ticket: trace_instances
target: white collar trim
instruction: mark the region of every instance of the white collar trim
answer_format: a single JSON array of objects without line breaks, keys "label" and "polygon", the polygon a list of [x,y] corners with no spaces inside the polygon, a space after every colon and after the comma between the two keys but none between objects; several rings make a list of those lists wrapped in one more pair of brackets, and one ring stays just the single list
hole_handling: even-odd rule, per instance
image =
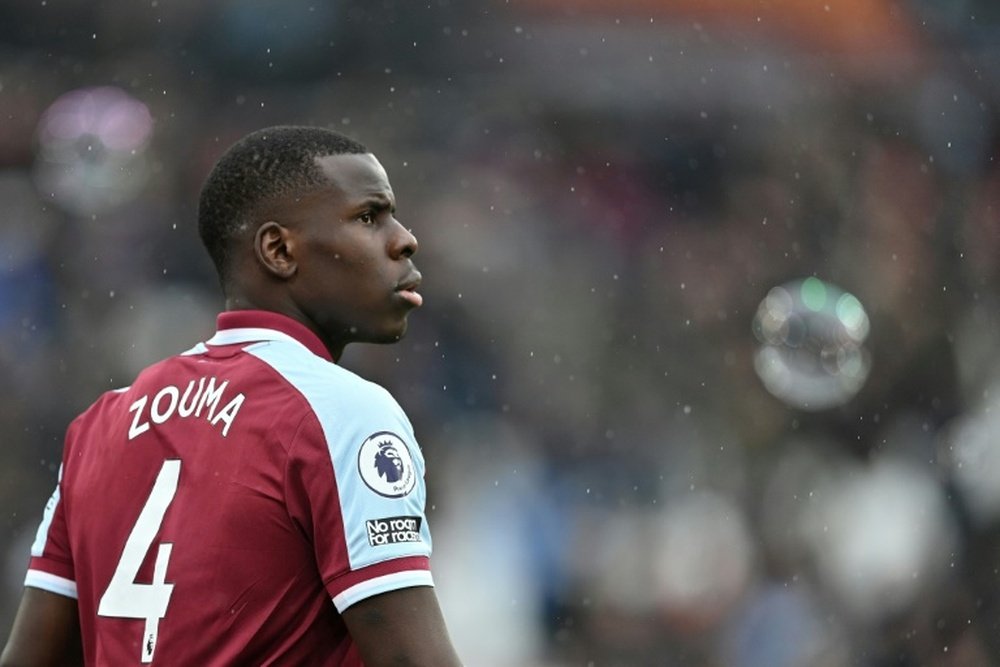
[{"label": "white collar trim", "polygon": [[273,329],[263,328],[235,328],[218,331],[204,344],[217,346],[264,341],[281,341],[292,342],[305,348],[305,345],[292,336]]}]

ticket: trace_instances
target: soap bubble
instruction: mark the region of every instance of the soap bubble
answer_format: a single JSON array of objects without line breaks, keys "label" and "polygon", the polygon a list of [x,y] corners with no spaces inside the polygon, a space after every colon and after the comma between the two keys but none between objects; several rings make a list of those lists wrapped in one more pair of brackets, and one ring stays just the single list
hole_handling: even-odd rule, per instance
[{"label": "soap bubble", "polygon": [[758,308],[753,324],[753,332],[761,344],[754,359],[755,370],[769,392],[790,406],[804,410],[817,411],[845,404],[862,388],[870,372],[870,355],[864,345],[870,329],[869,319],[861,303],[855,296],[815,277],[810,277],[800,281],[793,281],[771,289]]},{"label": "soap bubble", "polygon": [[37,129],[38,149],[35,166],[36,183],[43,196],[51,198],[70,213],[93,214],[109,210],[132,199],[146,182],[149,171],[146,149],[152,134],[153,119],[146,105],[116,87],[97,87],[74,90],[59,97],[43,114]]}]

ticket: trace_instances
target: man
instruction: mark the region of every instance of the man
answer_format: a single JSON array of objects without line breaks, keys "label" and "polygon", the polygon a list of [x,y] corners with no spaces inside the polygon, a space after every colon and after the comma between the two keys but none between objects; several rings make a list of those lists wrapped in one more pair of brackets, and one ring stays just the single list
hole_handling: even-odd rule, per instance
[{"label": "man", "polygon": [[276,127],[249,134],[221,157],[202,190],[198,214],[200,235],[218,270],[226,300],[214,337],[143,371],[132,386],[105,394],[70,426],[56,488],[32,546],[25,591],[1,665],[128,664],[199,665],[458,665],[436,598],[429,569],[430,537],[424,515],[424,462],[405,414],[385,390],[335,365],[350,342],[394,343],[406,332],[408,312],[421,305],[420,276],[412,262],[418,241],[394,216],[396,202],[384,168],[364,146],[334,132],[318,128]]}]

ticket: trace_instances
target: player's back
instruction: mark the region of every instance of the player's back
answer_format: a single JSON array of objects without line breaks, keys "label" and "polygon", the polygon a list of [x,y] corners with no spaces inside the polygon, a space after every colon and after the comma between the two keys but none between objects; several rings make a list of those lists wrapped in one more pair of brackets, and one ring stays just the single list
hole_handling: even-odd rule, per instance
[{"label": "player's back", "polygon": [[286,470],[295,431],[311,418],[308,403],[275,371],[238,345],[196,348],[191,354],[173,357],[144,371],[130,388],[106,394],[69,428],[61,488],[88,663],[121,665],[145,662],[188,665],[237,664],[345,664],[351,644],[317,569],[308,526],[301,525],[288,507]]}]

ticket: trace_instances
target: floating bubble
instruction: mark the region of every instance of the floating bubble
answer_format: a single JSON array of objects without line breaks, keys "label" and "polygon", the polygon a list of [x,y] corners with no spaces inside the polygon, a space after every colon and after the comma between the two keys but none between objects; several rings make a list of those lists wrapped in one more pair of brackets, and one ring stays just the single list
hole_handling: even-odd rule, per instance
[{"label": "floating bubble", "polygon": [[755,370],[769,392],[790,406],[805,410],[816,411],[842,405],[851,399],[864,385],[870,370],[870,354],[864,346],[870,327],[868,316],[859,300],[853,295],[815,277],[810,277],[803,280],[790,282],[770,290],[759,306],[753,324],[753,331],[761,345],[754,358]]},{"label": "floating bubble", "polygon": [[44,113],[37,128],[38,150],[35,166],[35,180],[43,195],[50,195],[63,209],[78,214],[91,214],[106,211],[132,199],[146,182],[149,172],[146,150],[152,134],[153,119],[146,105],[116,87],[98,87],[75,90],[62,95]]}]

